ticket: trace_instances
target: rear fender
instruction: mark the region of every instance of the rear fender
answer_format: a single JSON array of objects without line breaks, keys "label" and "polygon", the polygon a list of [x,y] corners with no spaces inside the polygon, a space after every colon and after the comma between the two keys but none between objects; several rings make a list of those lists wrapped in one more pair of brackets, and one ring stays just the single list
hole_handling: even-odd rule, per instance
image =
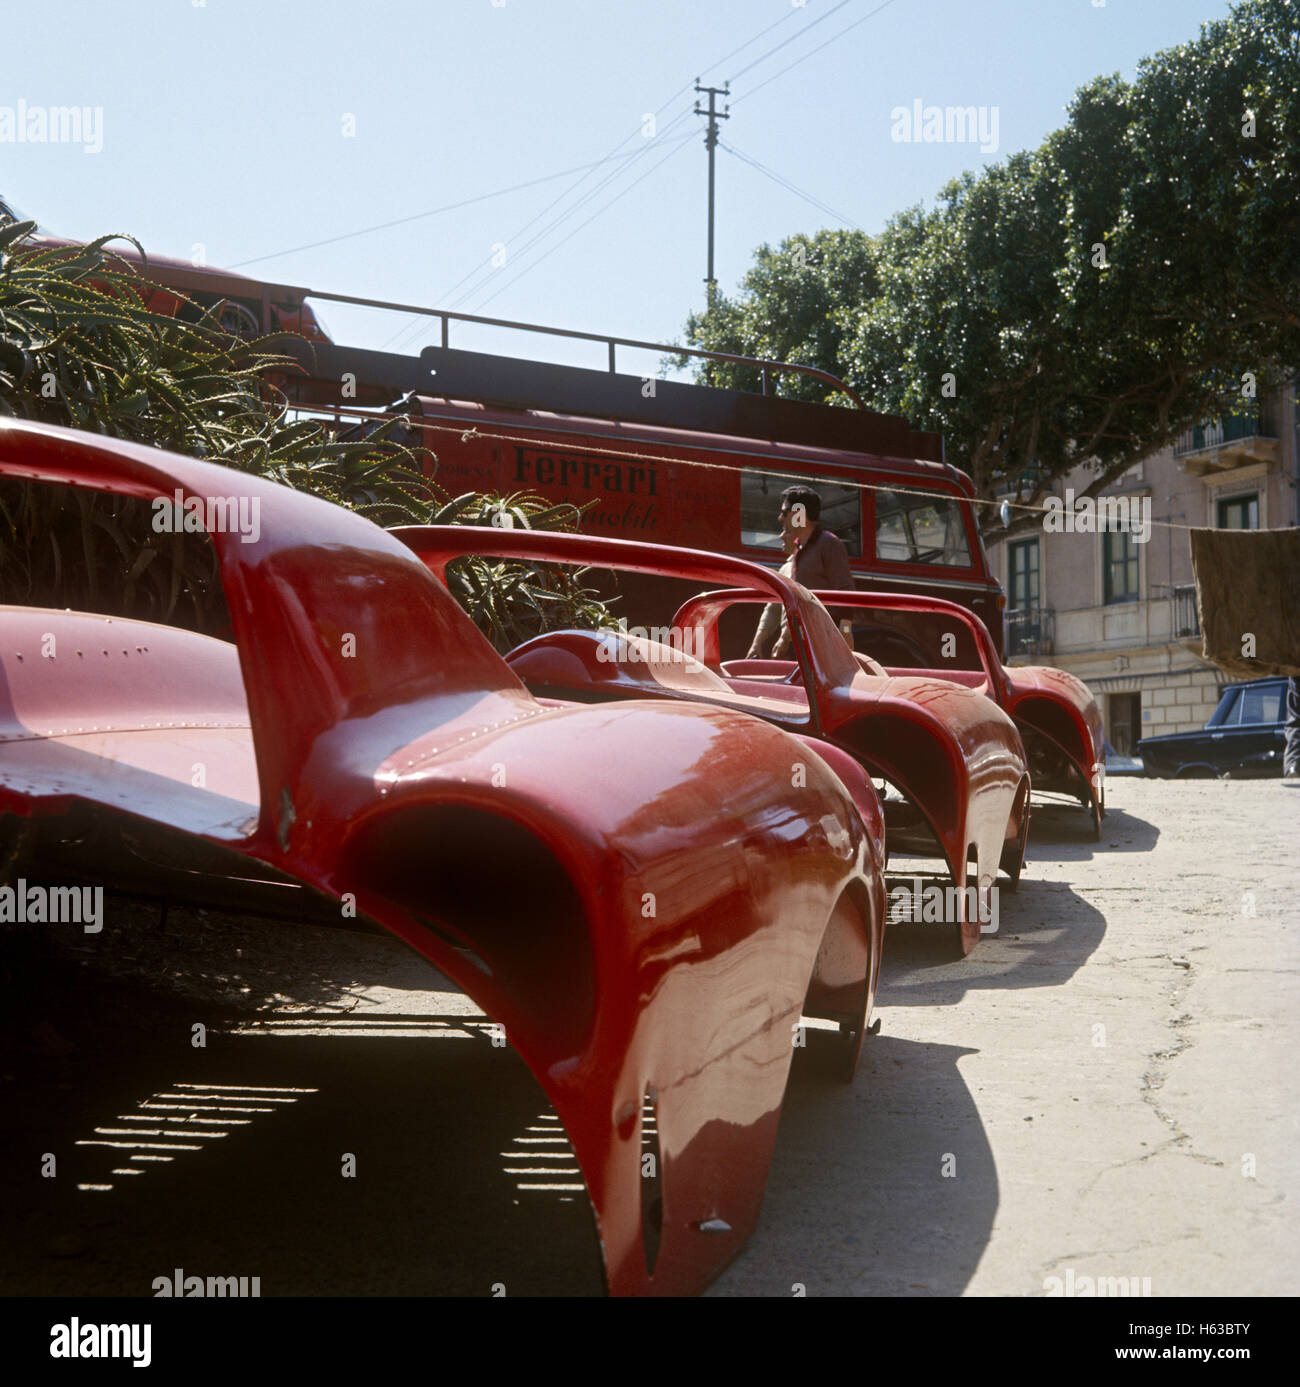
[{"label": "rear fender", "polygon": [[1076,796],[1081,803],[1099,813],[1103,788],[1104,764],[1096,754],[1092,732],[1075,709],[1062,702],[1038,696],[1019,698],[1010,711],[1021,732],[1032,763],[1036,761],[1035,782],[1040,790],[1064,791]]},{"label": "rear fender", "polygon": [[928,727],[913,719],[885,711],[847,723],[837,733],[840,744],[862,762],[868,772],[888,780],[921,812],[938,843],[956,885],[965,884],[966,841],[965,802],[968,788],[966,767],[954,751]]}]

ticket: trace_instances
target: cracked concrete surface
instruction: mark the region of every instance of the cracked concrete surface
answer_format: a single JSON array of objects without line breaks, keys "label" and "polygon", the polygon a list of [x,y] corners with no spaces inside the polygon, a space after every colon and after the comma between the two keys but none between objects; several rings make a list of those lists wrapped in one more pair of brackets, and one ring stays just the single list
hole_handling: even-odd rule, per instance
[{"label": "cracked concrete surface", "polygon": [[1300,964],[1300,790],[1277,781],[1176,783],[1124,778],[1108,782],[1109,814],[1100,845],[1089,842],[1081,811],[1060,803],[1037,808],[1020,894],[1002,896],[1000,929],[962,963],[945,963],[923,938],[891,932],[880,993],[881,1036],[870,1040],[855,1086],[837,1093],[831,1080],[801,1079],[790,1095],[759,1235],[712,1293],[825,1294],[1044,1295],[1048,1276],[1150,1278],[1152,1295],[1294,1295],[1300,1288],[1300,1076],[1295,971]]}]

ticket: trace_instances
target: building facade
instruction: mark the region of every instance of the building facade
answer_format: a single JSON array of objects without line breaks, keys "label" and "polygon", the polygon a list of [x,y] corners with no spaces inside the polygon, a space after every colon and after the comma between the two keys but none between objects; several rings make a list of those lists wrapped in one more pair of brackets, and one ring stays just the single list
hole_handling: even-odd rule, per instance
[{"label": "building facade", "polygon": [[[1097,697],[1111,746],[1130,755],[1139,737],[1199,729],[1212,713],[1227,677],[1200,656],[1201,643],[1188,533],[1168,525],[1221,528],[1282,528],[1300,525],[1300,409],[1294,380],[1243,416],[1226,417],[1182,435],[1175,445],[1146,458],[1108,488],[1113,513],[1130,518],[1095,531],[1080,514],[1078,528],[1061,532],[1057,515],[1039,532],[1015,536],[994,547],[989,558],[1007,593],[1007,663],[1051,664],[1068,670],[1086,682]],[[1087,468],[1054,483],[1050,494],[1067,503],[1070,488],[1077,497],[1091,480]],[[1146,539],[1131,518],[1146,514],[1152,522]]]}]

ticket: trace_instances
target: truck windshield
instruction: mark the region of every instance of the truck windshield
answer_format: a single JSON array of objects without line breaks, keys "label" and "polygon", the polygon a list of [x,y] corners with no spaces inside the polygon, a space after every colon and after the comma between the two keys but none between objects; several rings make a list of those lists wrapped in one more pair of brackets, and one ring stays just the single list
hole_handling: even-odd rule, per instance
[{"label": "truck windshield", "polygon": [[880,489],[875,495],[876,525],[876,558],[885,562],[918,563],[970,567],[972,563],[961,506],[956,499],[937,495],[932,498]]}]

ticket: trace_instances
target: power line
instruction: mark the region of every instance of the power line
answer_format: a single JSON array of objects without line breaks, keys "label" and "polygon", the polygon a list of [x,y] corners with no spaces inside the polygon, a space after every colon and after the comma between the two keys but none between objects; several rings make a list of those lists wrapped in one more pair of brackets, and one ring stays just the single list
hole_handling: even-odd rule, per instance
[{"label": "power line", "polygon": [[[590,174],[598,165],[591,165],[581,178],[564,190],[545,207],[515,232],[506,243],[508,245],[514,241],[560,203],[564,201]],[[466,280],[473,278],[486,264],[490,263],[491,257],[484,261],[480,262],[458,281],[439,299],[439,303],[447,303],[448,308],[456,305],[447,302],[451,295],[455,293]],[[597,193],[614,177],[625,170],[614,171],[580,200],[577,206],[581,206],[584,202]],[[629,153],[615,157],[612,151],[602,163],[607,162],[614,157],[624,160],[634,160],[643,156],[649,146]],[[639,126],[637,131],[621,140],[613,149],[617,150],[638,132],[641,131]],[[661,134],[666,132],[679,122],[682,117],[678,116],[669,124]],[[655,114],[656,117],[675,97],[668,100]],[[463,297],[467,297],[477,290],[469,289]],[[548,232],[544,230],[539,233],[539,237],[544,237]],[[566,213],[555,223],[558,225],[568,213]],[[535,237],[528,244],[532,244],[539,238]]]},{"label": "power line", "polygon": [[[516,257],[521,257],[557,230],[598,196],[605,188],[631,170],[630,163],[612,171],[581,196],[574,205],[560,213],[531,237],[516,253]],[[683,110],[664,127],[660,136],[669,132],[690,114]],[[644,148],[627,157],[633,160],[643,157],[653,149],[663,147],[647,142]],[[487,286],[486,280],[460,296],[463,301]],[[694,135],[689,135],[671,144],[673,151],[692,141]]]},{"label": "power line", "polygon": [[[616,144],[604,159],[586,167],[583,175],[561,193],[515,232],[505,244],[509,245],[573,192],[589,176],[591,171],[614,158],[632,161],[644,156],[652,146],[648,144],[628,154],[617,155],[616,151],[643,130],[640,125]],[[530,240],[517,254],[522,255],[533,245],[550,234],[597,195],[621,170],[615,170],[580,199],[575,206],[562,214]],[[447,302],[463,284],[479,275],[494,257],[490,256],[475,265],[436,301],[452,310],[484,287],[491,275],[468,289],[454,302]],[[405,341],[417,334],[424,321],[422,317],[414,315],[396,329],[383,345],[385,349],[400,337]],[[653,114],[656,118],[691,86],[689,81],[670,96]],[[661,134],[665,133],[684,118],[684,112],[673,119]],[[742,49],[755,40],[751,39]]]},{"label": "power line", "polygon": [[[605,188],[630,171],[632,163],[623,167],[613,170],[579,198],[573,206],[562,212],[527,241],[517,254],[520,258],[550,236],[590,204]],[[691,112],[683,109],[659,133],[659,138],[688,118]],[[461,302],[465,302],[472,294],[489,287],[490,276],[472,290],[461,296]],[[644,148],[638,151],[636,157],[643,157],[659,146],[648,141]],[[674,152],[693,140],[693,135],[674,143],[670,152]],[[530,264],[509,282],[514,283],[532,268]],[[497,296],[494,292],[489,299],[484,300],[477,305],[476,312]],[[538,264],[551,254],[549,250],[534,260],[533,265]],[[626,187],[625,192],[642,180],[638,179]],[[585,220],[580,226],[587,225]]]},{"label": "power line", "polygon": [[877,15],[892,4],[895,0],[884,0],[881,4],[867,14],[847,26],[828,39],[802,55],[737,98],[732,104],[736,104],[755,94],[766,86],[833,43],[855,28]]},{"label": "power line", "polygon": [[864,230],[849,217],[810,194],[750,156],[724,141],[720,141],[721,147],[758,171],[776,183],[816,208],[857,231]]},{"label": "power line", "polygon": [[[584,181],[588,174],[601,164],[616,156],[618,151],[631,139],[641,132],[642,127],[638,126],[614,146],[604,160],[586,167],[583,176],[556,198],[514,233],[510,240],[515,240],[549,212],[553,208],[559,203],[563,201]],[[714,62],[706,71],[719,67],[733,58],[760,40],[773,30],[788,22],[797,13],[793,8],[772,23],[766,26],[737,47]],[[473,278],[484,266],[490,262],[491,256],[486,261],[480,262],[458,281],[437,301],[444,303],[469,279]],[[688,81],[667,98],[653,114],[657,119],[678,97],[690,90],[692,84]],[[635,159],[647,151],[649,147],[621,157]],[[677,123],[681,116],[672,121],[666,129]],[[583,205],[588,199],[584,197],[577,206]],[[592,197],[599,191],[599,187],[591,191]],[[468,297],[474,291],[470,289],[464,297]],[[400,335],[405,329],[400,329],[394,336]],[[556,223],[556,227],[562,223],[562,219]],[[542,232],[543,239],[548,232]],[[394,338],[390,337],[387,341],[391,342]]]},{"label": "power line", "polygon": [[[647,154],[653,146],[648,142],[643,148],[625,153],[619,152],[627,142],[642,131],[639,126],[614,146],[608,154],[598,160],[435,208],[279,251],[237,262],[229,267],[236,269],[373,234],[381,231],[408,224],[577,174],[579,178],[519,229],[515,234],[516,238],[538,222],[573,193],[596,170],[610,163],[630,165]],[[613,171],[579,199],[577,203],[545,227],[525,245],[523,253],[551,234],[585,206],[626,169],[621,168]],[[848,4],[852,0],[842,0],[830,10],[741,68],[738,76],[748,72]],[[842,35],[887,7],[894,0],[884,0],[876,9],[773,75],[738,99],[744,99],[831,43]],[[797,8],[789,11],[703,70],[712,71],[741,53],[797,14]],[[533,262],[539,264],[597,216],[621,197],[620,193],[555,246]],[[675,91],[654,113],[657,118],[682,95],[691,89],[691,83],[687,82]],[[465,282],[478,274],[487,262],[481,262],[453,286],[449,293],[455,293]],[[674,147],[647,172],[657,168],[683,145],[679,144]],[[665,129],[670,129],[688,113],[681,111]],[[528,266],[507,283],[513,284],[534,266]],[[780,181],[779,176],[751,161],[762,172]],[[460,296],[462,300],[471,296],[476,290],[472,288]],[[628,191],[643,179],[639,178],[622,191]],[[408,332],[404,324],[393,337]],[[821,208],[847,222],[830,208]],[[787,185],[800,196],[808,197],[791,185]],[[422,320],[417,318],[415,326],[420,327]],[[484,304],[498,296],[493,294]],[[739,151],[730,150],[740,158]]]},{"label": "power line", "polygon": [[633,159],[640,151],[620,156],[612,155],[589,164],[576,166],[534,179],[456,202],[295,247],[234,263],[226,268],[236,269],[359,237],[442,214],[497,197],[520,191],[585,170],[590,172],[616,158]]},{"label": "power line", "polygon": [[[525,254],[530,247],[543,240],[561,225],[566,220],[590,202],[612,179],[613,175],[607,177],[599,184],[582,197],[575,206],[564,213],[550,225],[546,227],[525,246],[518,254]],[[727,54],[721,57],[704,70],[711,71],[719,67],[747,49],[760,40],[773,30],[786,23],[796,15],[797,11],[793,6],[789,11],[778,19],[766,26]],[[577,187],[585,180],[586,175],[569,188],[565,190],[544,209],[521,228],[511,239],[515,239],[530,227],[555,206],[562,201]],[[687,82],[670,96],[666,101],[661,104],[654,114],[656,118],[671,106],[676,99],[691,88],[691,83]],[[474,277],[490,262],[491,256],[486,260],[481,262],[453,286],[449,293],[455,293],[466,280]],[[641,126],[634,130],[614,147],[615,152],[631,139],[641,132]],[[747,66],[743,71],[747,71],[784,45],[777,45],[777,47]],[[661,135],[678,123],[685,113],[679,113],[660,134]],[[471,288],[462,295],[459,302],[463,302],[474,294],[478,290]],[[634,159],[648,152],[651,146],[647,145],[642,149],[630,157]],[[403,327],[398,330],[398,335],[405,333],[409,336],[407,328]],[[843,3],[849,3],[849,0],[841,0],[841,5],[836,5],[836,9],[841,8]],[[800,33],[806,32],[813,25],[807,25]],[[520,276],[515,276],[511,283],[515,283]],[[487,280],[483,280],[478,287],[483,287]],[[417,329],[420,325],[418,319],[414,325]],[[458,306],[454,303],[447,305],[452,308]],[[438,301],[445,302],[447,295]],[[832,10],[823,19],[836,11]]]},{"label": "power line", "polygon": [[671,150],[631,184],[622,190],[543,255],[505,284],[478,307],[480,311],[484,308],[526,273],[535,268],[553,253],[566,244],[592,221],[648,177],[690,141],[684,141]]},{"label": "power line", "polygon": [[838,11],[855,0],[841,0],[833,8],[772,48],[751,62],[731,77],[730,81],[734,82],[786,46],[807,34],[812,28],[830,18]]},{"label": "power line", "polygon": [[[563,211],[513,252],[512,258],[518,261],[582,210],[612,182],[627,172],[632,167],[630,163],[612,171],[590,189],[571,207]],[[489,287],[493,276],[491,270],[452,301],[450,296],[457,286],[437,300],[440,306],[453,310],[465,304],[474,296]],[[414,315],[385,342],[385,347],[400,336],[402,347],[418,336],[428,320],[420,315]],[[522,227],[516,237],[540,219],[558,200],[562,200],[570,189]],[[492,257],[473,268],[459,283],[479,276]],[[669,152],[674,152],[694,137],[688,136],[673,143]],[[665,132],[684,119],[687,113],[683,112],[665,127]],[[631,160],[641,157],[648,151],[640,150],[624,158]]]},{"label": "power line", "polygon": [[[592,188],[571,208],[561,214],[527,241],[515,253],[515,259],[520,258],[579,211],[609,183],[627,171],[626,166],[614,170]],[[449,301],[456,288],[478,275],[491,260],[490,255],[487,260],[476,265],[449,291],[437,300],[439,306],[453,310],[487,286],[491,278],[491,273],[466,290],[454,301]],[[427,319],[420,315],[412,315],[406,322],[402,323],[380,348],[385,349],[400,337],[403,346],[426,325]],[[515,233],[515,237],[523,233],[573,189],[568,189]],[[674,143],[670,152],[674,152],[694,138],[692,134]],[[644,154],[646,150],[639,150],[620,158],[633,161]],[[685,117],[685,112],[664,128],[669,129]]]},{"label": "power line", "polygon": [[[792,6],[782,17],[767,26],[731,52],[721,58],[703,71],[708,72],[720,67],[724,63],[729,61],[747,48],[751,46],[772,30],[785,23],[797,13],[796,8]],[[762,58],[756,60],[756,62],[762,62]],[[747,67],[741,71],[747,71]],[[843,0],[846,4],[848,0]],[[682,90],[687,90],[686,86]]]}]

